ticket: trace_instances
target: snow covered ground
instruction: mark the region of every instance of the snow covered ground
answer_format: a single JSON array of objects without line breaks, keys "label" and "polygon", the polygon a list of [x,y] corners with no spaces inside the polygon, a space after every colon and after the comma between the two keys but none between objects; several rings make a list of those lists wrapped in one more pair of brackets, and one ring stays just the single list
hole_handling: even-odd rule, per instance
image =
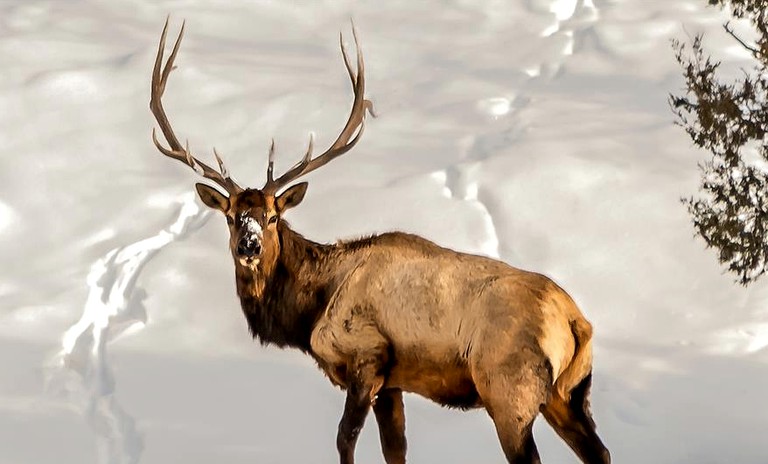
[{"label": "snow covered ground", "polygon": [[[306,236],[323,242],[394,229],[416,232],[448,247],[500,257],[513,265],[549,274],[573,295],[596,328],[595,378],[592,401],[599,431],[617,463],[766,463],[768,452],[762,432],[768,428],[768,287],[765,281],[746,289],[734,285],[694,233],[679,198],[694,193],[698,183],[697,162],[706,158],[674,124],[665,99],[683,85],[668,40],[707,31],[706,45],[736,73],[746,56],[719,28],[726,16],[699,0],[516,0],[252,2],[187,0],[68,1],[0,0],[0,315],[0,464],[77,463],[254,463],[335,462],[335,430],[344,400],[306,357],[253,344],[236,300],[224,220],[203,210],[193,195],[193,171],[162,157],[150,142],[149,77],[162,23],[170,12],[173,32],[185,18],[188,31],[164,102],[176,129],[199,155],[208,157],[214,144],[240,183],[257,186],[263,182],[269,138],[278,140],[278,171],[291,165],[303,151],[309,130],[317,134],[316,147],[329,143],[343,124],[351,97],[336,42],[354,16],[367,62],[368,92],[379,113],[355,151],[311,176],[308,197],[288,218]],[[411,462],[504,462],[491,424],[484,412],[452,412],[412,396],[406,399]],[[535,431],[544,463],[573,463],[575,458],[541,419]],[[382,462],[372,419],[358,447],[359,462]]]}]

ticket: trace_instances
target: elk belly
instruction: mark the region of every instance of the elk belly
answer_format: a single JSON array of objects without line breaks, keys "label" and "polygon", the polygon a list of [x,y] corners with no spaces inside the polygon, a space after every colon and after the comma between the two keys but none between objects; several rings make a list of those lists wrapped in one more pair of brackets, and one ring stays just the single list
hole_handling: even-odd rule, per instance
[{"label": "elk belly", "polygon": [[482,406],[478,393],[472,380],[468,368],[464,362],[458,359],[449,361],[445,363],[426,362],[422,360],[404,360],[398,359],[390,371],[387,381],[386,386],[417,394],[444,406],[462,409],[468,409]]}]

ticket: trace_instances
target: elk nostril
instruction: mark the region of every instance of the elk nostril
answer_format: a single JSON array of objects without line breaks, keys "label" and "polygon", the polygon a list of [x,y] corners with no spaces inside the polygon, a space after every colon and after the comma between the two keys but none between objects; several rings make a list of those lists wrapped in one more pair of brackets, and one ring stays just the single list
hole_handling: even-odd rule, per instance
[{"label": "elk nostril", "polygon": [[238,255],[245,256],[247,256],[251,254],[249,248],[250,250],[249,244],[247,240],[241,240],[238,244],[237,251]]},{"label": "elk nostril", "polygon": [[247,251],[247,249],[241,241],[238,245],[237,250],[236,250],[238,255],[242,256],[246,255]]},{"label": "elk nostril", "polygon": [[257,242],[246,239],[242,239],[238,244],[237,249],[237,254],[241,256],[251,257],[256,255],[261,252],[261,245]]}]

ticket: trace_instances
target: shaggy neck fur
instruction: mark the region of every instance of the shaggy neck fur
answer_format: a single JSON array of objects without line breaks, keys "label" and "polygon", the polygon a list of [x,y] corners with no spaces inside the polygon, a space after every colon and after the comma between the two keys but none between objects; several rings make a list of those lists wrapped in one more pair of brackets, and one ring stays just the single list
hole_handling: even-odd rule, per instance
[{"label": "shaggy neck fur", "polygon": [[280,252],[271,264],[267,263],[255,271],[235,261],[238,295],[252,335],[263,344],[273,344],[283,347],[288,346],[298,348],[305,352],[310,351],[310,337],[314,326],[336,288],[340,267],[329,265],[337,251],[336,246],[319,244],[306,239],[289,228],[281,219],[278,224]]}]

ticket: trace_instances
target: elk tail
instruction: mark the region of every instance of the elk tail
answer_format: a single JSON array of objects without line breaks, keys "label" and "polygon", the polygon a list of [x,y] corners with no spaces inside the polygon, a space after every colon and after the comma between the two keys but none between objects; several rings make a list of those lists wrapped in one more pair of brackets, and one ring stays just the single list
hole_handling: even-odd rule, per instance
[{"label": "elk tail", "polygon": [[592,327],[590,323],[582,317],[578,317],[570,322],[571,331],[574,337],[575,345],[574,355],[568,365],[558,377],[554,385],[555,391],[559,397],[567,402],[571,399],[571,394],[582,382],[584,380],[591,375],[592,365]]}]

